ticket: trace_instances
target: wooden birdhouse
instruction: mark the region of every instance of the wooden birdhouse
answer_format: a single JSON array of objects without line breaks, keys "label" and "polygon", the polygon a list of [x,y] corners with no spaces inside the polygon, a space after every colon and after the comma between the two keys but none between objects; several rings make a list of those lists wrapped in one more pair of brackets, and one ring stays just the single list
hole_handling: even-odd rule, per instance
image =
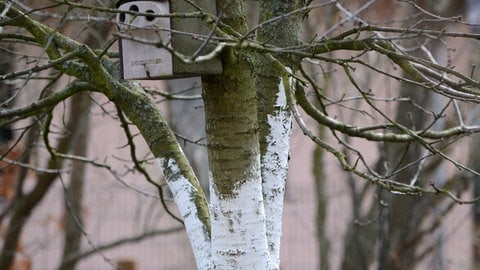
[{"label": "wooden birdhouse", "polygon": [[191,56],[201,47],[201,54],[205,54],[215,48],[211,45],[203,46],[205,38],[199,38],[209,36],[211,31],[200,18],[174,16],[158,17],[163,14],[184,14],[198,11],[195,5],[212,14],[216,14],[215,0],[160,0],[156,1],[117,1],[117,9],[128,12],[118,14],[117,19],[120,31],[124,35],[120,41],[120,51],[123,79],[169,79],[221,73],[222,67],[220,59],[217,57],[210,60],[197,63],[186,63],[172,54],[170,49],[186,56]]}]

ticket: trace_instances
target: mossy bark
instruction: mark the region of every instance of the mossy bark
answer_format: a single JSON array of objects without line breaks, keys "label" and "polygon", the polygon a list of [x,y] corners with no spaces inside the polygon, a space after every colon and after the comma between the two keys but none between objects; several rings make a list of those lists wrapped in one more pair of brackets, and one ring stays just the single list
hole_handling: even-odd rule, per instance
[{"label": "mossy bark", "polygon": [[[203,95],[205,106],[207,139],[209,147],[210,170],[214,177],[213,187],[222,195],[227,196],[232,193],[235,186],[242,183],[245,178],[251,178],[250,176],[244,177],[243,173],[248,173],[246,169],[250,167],[252,163],[258,162],[259,149],[258,140],[258,123],[257,119],[256,90],[254,82],[253,61],[253,55],[243,50],[224,50],[221,56],[224,70],[222,74],[202,77],[203,89]],[[247,31],[247,21],[243,13],[242,1],[231,1],[217,0],[217,7],[222,7],[223,16],[221,21],[240,33]]]},{"label": "mossy bark", "polygon": [[184,220],[186,230],[191,242],[194,253],[199,269],[208,269],[209,265],[210,249],[209,245],[211,228],[207,201],[204,193],[189,163],[176,139],[175,135],[169,126],[153,100],[149,98],[142,88],[132,83],[126,82],[121,83],[114,83],[115,87],[110,91],[111,95],[107,95],[126,115],[140,131],[150,148],[164,174],[167,183],[171,189],[180,212]]},{"label": "mossy bark", "polygon": [[256,94],[253,69],[249,54],[243,51],[227,51],[223,57],[224,61],[224,71],[222,75],[203,77],[206,123],[206,128],[211,179],[211,208],[213,269],[268,269],[269,261],[266,242],[264,206],[262,196],[260,164],[260,150],[259,145]]},{"label": "mossy bark", "polygon": [[[260,165],[260,149],[258,131],[257,104],[257,97],[255,79],[255,57],[253,53],[238,49],[226,49],[221,56],[223,63],[223,74],[203,77],[203,96],[205,105],[206,129],[211,177],[211,203],[212,241],[213,269],[271,269],[270,257],[267,246],[264,205],[262,190],[262,179]],[[243,10],[242,1],[217,1],[217,7],[223,7],[222,22],[238,33],[245,33],[247,29],[247,23]]]},{"label": "mossy bark", "polygon": [[[162,114],[156,105],[139,86],[124,82],[124,84],[117,84],[118,88],[114,89],[109,97],[139,129],[147,143],[154,156],[164,158],[166,162],[170,159],[175,160],[178,164],[180,171],[176,172],[166,172],[166,174],[181,174],[190,181],[192,186],[196,188],[195,200],[199,210],[200,218],[208,229],[209,223],[208,207],[205,196],[189,163],[178,144],[175,135],[164,118]],[[164,167],[169,170],[168,166]]]},{"label": "mossy bark", "polygon": [[242,183],[245,178],[259,178],[255,175],[245,175],[252,163],[258,162],[259,151],[258,138],[258,126],[256,106],[256,92],[250,63],[241,57],[248,57],[245,53],[230,52],[230,58],[232,62],[226,65],[224,74],[217,76],[204,77],[204,96],[206,116],[206,127],[209,149],[209,156],[211,171],[215,179],[214,186],[220,194],[227,196],[232,193],[235,186]]}]

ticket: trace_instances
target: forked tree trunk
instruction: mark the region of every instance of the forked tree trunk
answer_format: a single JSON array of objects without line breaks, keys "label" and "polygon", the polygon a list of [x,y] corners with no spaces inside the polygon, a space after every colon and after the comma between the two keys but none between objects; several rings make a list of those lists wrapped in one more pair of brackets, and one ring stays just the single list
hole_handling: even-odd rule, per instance
[{"label": "forked tree trunk", "polygon": [[[288,153],[291,130],[291,117],[285,98],[285,87],[291,87],[291,81],[278,79],[285,74],[285,70],[272,63],[271,59],[236,51],[236,53],[226,52],[222,57],[224,61],[224,72],[221,76],[204,77],[204,96],[206,115],[206,126],[209,149],[209,160],[212,177],[211,189],[212,245],[213,265],[219,269],[278,269],[280,264],[280,241],[285,183],[288,166]],[[259,35],[259,39],[266,39],[280,46],[296,44],[298,31],[291,27],[299,22],[286,17],[280,19],[273,25],[265,26]],[[274,18],[295,9],[297,4],[285,5],[283,9],[273,9],[262,2],[262,20]],[[246,30],[246,22],[238,6],[226,12],[226,20],[237,19],[236,30],[240,32]],[[274,39],[266,33],[272,34],[273,28],[278,35]],[[222,1],[218,1],[216,6],[222,6]]]},{"label": "forked tree trunk", "polygon": [[[221,55],[224,69],[223,74],[203,77],[207,135],[211,177],[211,201],[209,205],[193,171],[170,128],[153,100],[136,84],[118,80],[115,76],[116,72],[108,62],[97,62],[96,55],[87,47],[82,47],[82,57],[90,66],[80,73],[75,69],[64,69],[66,73],[79,78],[72,87],[87,90],[94,89],[105,94],[129,119],[138,128],[161,168],[183,218],[199,269],[279,269],[279,252],[280,218],[273,222],[267,235],[265,204],[268,203],[270,218],[281,215],[290,130],[290,121],[283,88],[291,86],[282,67],[277,63],[278,73],[273,74],[268,94],[269,105],[274,107],[263,116],[268,126],[263,134],[264,150],[260,150],[255,73],[255,53],[234,49],[225,49]],[[66,48],[73,49],[82,45],[29,20],[27,16],[18,16],[13,8],[8,14],[18,19],[13,20],[13,25],[24,23],[26,27],[43,46],[50,41],[44,36],[51,36]],[[238,33],[245,33],[247,29],[241,1],[227,1],[217,0],[217,6],[222,8],[222,21]],[[56,47],[48,47],[47,54],[54,59],[61,55]],[[291,29],[286,35],[299,33]],[[283,80],[279,81],[277,76],[284,76]],[[262,173],[266,178],[262,183]]]}]

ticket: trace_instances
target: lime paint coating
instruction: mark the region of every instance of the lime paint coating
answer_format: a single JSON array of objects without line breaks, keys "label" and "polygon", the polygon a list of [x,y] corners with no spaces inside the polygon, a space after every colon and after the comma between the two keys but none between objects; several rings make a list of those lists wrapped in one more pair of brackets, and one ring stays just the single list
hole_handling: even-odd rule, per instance
[{"label": "lime paint coating", "polygon": [[173,195],[176,204],[184,220],[185,226],[195,257],[197,266],[199,270],[207,270],[211,269],[211,254],[210,241],[208,231],[200,220],[196,205],[195,204],[195,187],[189,182],[187,178],[182,175],[177,161],[171,158],[167,160],[164,158],[157,158],[156,161],[161,170],[164,171],[168,168],[172,177],[166,180],[167,183]]},{"label": "lime paint coating", "polygon": [[285,185],[288,169],[288,159],[292,121],[292,117],[287,105],[285,90],[285,83],[289,83],[291,87],[291,81],[282,79],[279,84],[279,89],[275,105],[276,109],[273,113],[267,116],[270,132],[266,137],[266,151],[262,157],[263,185],[263,191],[265,203],[267,240],[272,264],[272,269],[279,269],[280,261],[280,242],[282,223],[283,202],[285,191]]},{"label": "lime paint coating", "polygon": [[211,184],[211,200],[212,238],[212,252],[214,269],[248,269],[257,270],[271,269],[269,259],[265,234],[265,216],[262,193],[262,187],[260,181],[253,180],[249,180],[240,183],[234,188],[229,196],[219,196]]}]

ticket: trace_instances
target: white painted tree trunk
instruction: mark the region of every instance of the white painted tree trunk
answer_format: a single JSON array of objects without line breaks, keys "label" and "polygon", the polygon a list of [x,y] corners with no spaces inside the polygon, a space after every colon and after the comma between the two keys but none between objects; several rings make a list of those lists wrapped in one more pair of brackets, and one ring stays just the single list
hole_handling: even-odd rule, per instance
[{"label": "white painted tree trunk", "polygon": [[211,233],[199,217],[198,208],[195,204],[195,197],[198,191],[182,173],[175,158],[158,158],[157,163],[164,173],[166,182],[172,192],[176,203],[183,218],[196,260],[198,269],[204,270],[211,269],[279,269],[280,263],[280,242],[282,223],[283,202],[284,198],[292,120],[290,112],[286,102],[285,87],[292,87],[293,81],[285,77],[279,83],[275,106],[275,110],[268,116],[268,123],[271,127],[270,133],[267,137],[267,145],[265,153],[257,159],[245,173],[245,181],[237,183],[230,195],[226,196],[218,195],[215,185],[211,185],[210,213]]},{"label": "white painted tree trunk", "polygon": [[[184,219],[184,223],[193,251],[198,269],[211,269],[211,254],[209,230],[201,221],[199,217],[198,207],[195,202],[196,187],[191,184],[185,176],[181,174],[177,161],[172,158],[168,159],[162,158],[158,158],[157,163],[164,173],[165,179],[173,195],[176,204],[180,213]],[[177,149],[181,149],[179,145]]]},{"label": "white painted tree trunk", "polygon": [[280,82],[275,106],[276,110],[274,110],[272,114],[267,116],[270,127],[270,134],[267,135],[267,145],[266,150],[262,157],[262,185],[266,216],[266,229],[268,245],[272,265],[272,269],[280,269],[280,244],[285,188],[288,166],[288,160],[292,122],[292,117],[287,105],[285,91],[285,87],[291,87],[293,82],[284,77]]},{"label": "white painted tree trunk", "polygon": [[[257,270],[270,269],[269,264],[269,257],[267,246],[265,227],[265,217],[264,206],[261,183],[256,179],[252,179],[235,188],[233,197],[227,197],[217,196],[217,192],[212,187],[211,194],[211,211],[212,233],[212,252],[214,269],[248,269]],[[251,169],[257,170],[259,176],[260,172],[259,167]]]}]

